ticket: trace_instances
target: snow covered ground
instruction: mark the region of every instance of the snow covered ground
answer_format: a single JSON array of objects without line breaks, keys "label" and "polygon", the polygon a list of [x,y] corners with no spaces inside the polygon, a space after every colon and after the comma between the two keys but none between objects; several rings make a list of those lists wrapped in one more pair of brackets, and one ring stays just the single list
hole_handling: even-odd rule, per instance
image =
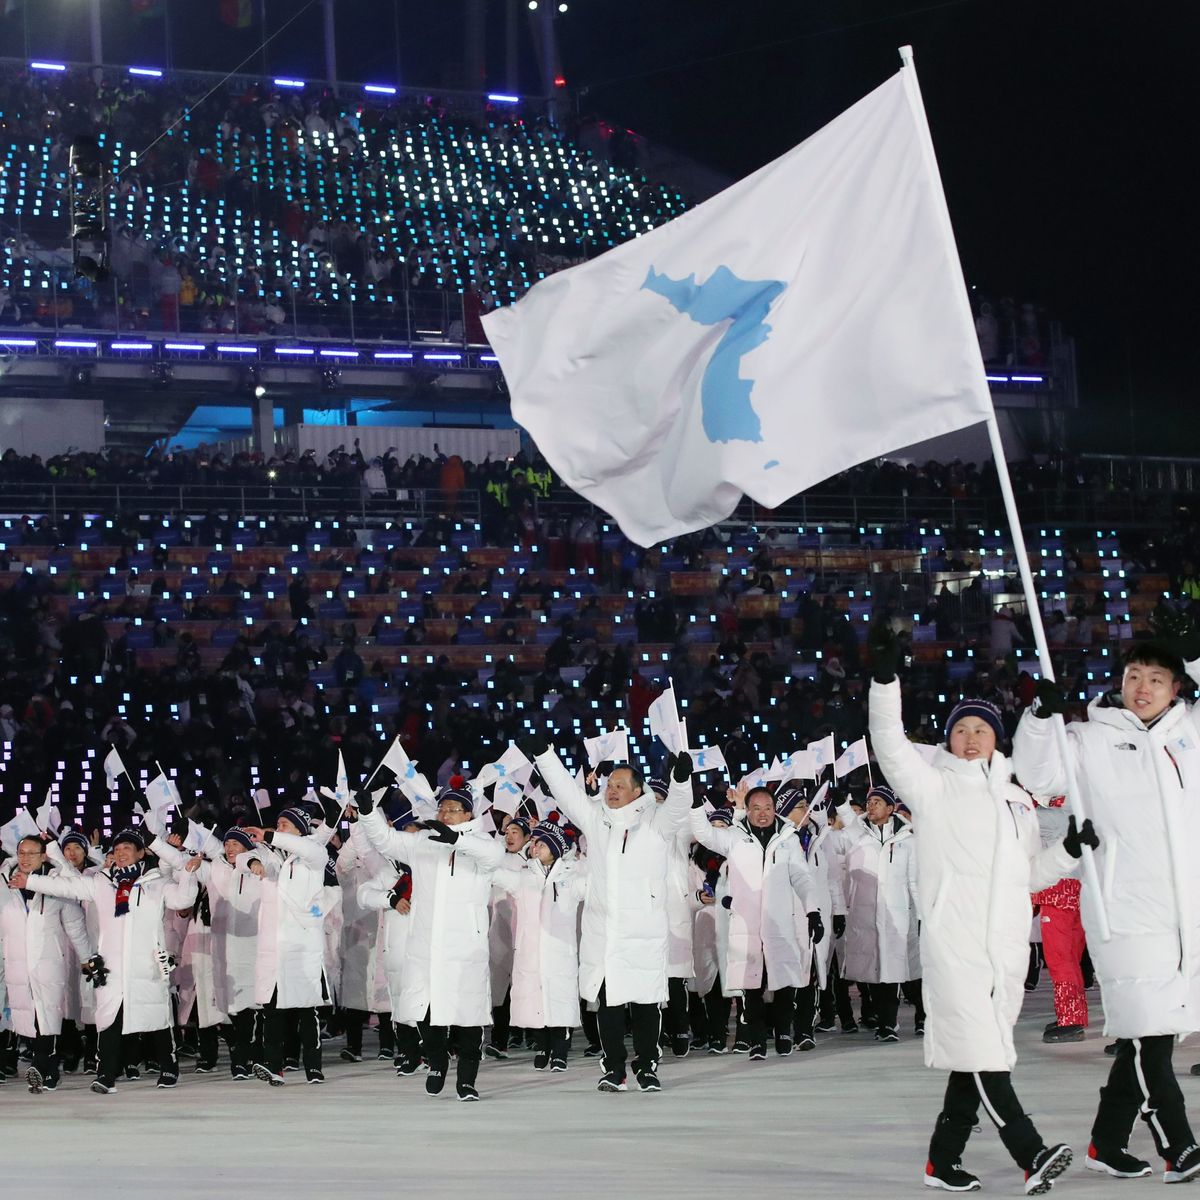
[{"label": "snow covered ground", "polygon": [[[457,1104],[450,1088],[437,1100],[426,1097],[422,1076],[397,1080],[389,1063],[344,1064],[337,1060],[337,1042],[327,1048],[325,1087],[307,1086],[293,1074],[283,1089],[187,1073],[175,1092],[155,1091],[152,1077],[124,1085],[112,1098],[92,1095],[83,1076],[66,1077],[57,1094],[33,1098],[16,1079],[0,1087],[0,1156],[7,1188],[46,1200],[62,1197],[288,1197],[463,1195],[527,1200],[530,1195],[721,1197],[748,1200],[764,1195],[853,1198],[933,1195],[920,1186],[926,1148],[946,1077],[923,1068],[920,1043],[911,1038],[911,1009],[901,1008],[903,1042],[877,1046],[868,1034],[823,1036],[816,1052],[751,1064],[742,1056],[691,1056],[662,1064],[662,1093],[603,1095],[594,1090],[598,1068],[576,1052],[566,1075],[534,1073],[528,1052],[482,1067],[480,1104]],[[1044,1047],[1040,1030],[1051,1016],[1048,980],[1029,1001],[1018,1032],[1017,1090],[1048,1141],[1065,1140],[1077,1151],[1077,1164],[1055,1185],[1055,1194],[1082,1198],[1146,1192],[1161,1186],[1161,1176],[1122,1183],[1081,1169],[1098,1090],[1108,1069],[1098,1025],[1083,1044]],[[970,1144],[965,1161],[994,1196],[1022,1196],[1022,1179],[986,1123]],[[1200,1080],[1186,1073],[1200,1050],[1186,1045],[1175,1060],[1194,1115],[1200,1114]],[[1154,1160],[1150,1140],[1139,1122],[1130,1149]]]}]

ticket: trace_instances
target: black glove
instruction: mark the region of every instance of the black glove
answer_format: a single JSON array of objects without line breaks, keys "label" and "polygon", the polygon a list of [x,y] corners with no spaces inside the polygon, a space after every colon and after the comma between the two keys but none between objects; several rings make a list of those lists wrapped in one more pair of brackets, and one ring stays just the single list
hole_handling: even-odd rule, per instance
[{"label": "black glove", "polygon": [[369,788],[364,788],[354,793],[354,805],[361,817],[370,814],[374,808],[374,800]]},{"label": "black glove", "polygon": [[693,768],[693,761],[688,751],[681,751],[676,758],[672,770],[672,777],[675,782],[684,783],[691,779]]},{"label": "black glove", "polygon": [[898,669],[903,659],[903,649],[896,634],[885,621],[879,621],[870,630],[868,642],[874,680],[882,684],[892,682],[896,677]]},{"label": "black glove", "polygon": [[839,938],[844,935],[846,926],[846,920],[845,916],[841,916],[835,915],[832,919],[832,925],[834,937]]},{"label": "black glove", "polygon": [[1081,827],[1077,827],[1076,819],[1073,814],[1069,819],[1067,832],[1063,840],[1063,847],[1070,856],[1076,859],[1082,858],[1082,846],[1086,845],[1094,850],[1099,847],[1100,840],[1094,829],[1090,819],[1085,819]]},{"label": "black glove", "polygon": [[429,840],[443,844],[452,845],[459,839],[459,833],[454,829],[440,821],[433,820],[426,823],[426,827],[430,832]]},{"label": "black glove", "polygon": [[517,739],[517,746],[526,757],[532,761],[550,750],[550,743],[543,733],[536,732]]},{"label": "black glove", "polygon": [[602,776],[608,776],[612,774],[615,766],[614,760],[602,760],[594,767],[594,773],[598,779]]},{"label": "black glove", "polygon": [[819,911],[812,911],[807,914],[807,918],[810,935],[811,940],[814,946],[820,943],[823,938],[825,930]]},{"label": "black glove", "polygon": [[1035,716],[1046,720],[1056,714],[1064,714],[1066,707],[1066,697],[1059,685],[1053,681],[1044,678],[1038,680],[1035,689],[1035,702],[1032,710]]}]

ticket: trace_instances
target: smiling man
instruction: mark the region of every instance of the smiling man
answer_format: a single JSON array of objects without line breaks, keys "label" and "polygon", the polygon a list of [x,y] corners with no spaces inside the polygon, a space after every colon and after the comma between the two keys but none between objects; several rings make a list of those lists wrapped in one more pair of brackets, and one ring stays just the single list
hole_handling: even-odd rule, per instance
[{"label": "smiling man", "polygon": [[[1085,882],[1081,894],[1081,911],[1091,954],[1103,991],[1106,1033],[1119,1039],[1117,1053],[1094,1120],[1087,1167],[1121,1178],[1149,1174],[1151,1165],[1125,1150],[1137,1115],[1143,1118],[1165,1163],[1164,1181],[1178,1183],[1200,1175],[1200,1158],[1171,1061],[1175,1038],[1200,1030],[1200,858],[1194,852],[1194,817],[1200,802],[1200,740],[1196,708],[1178,696],[1185,674],[1200,680],[1200,637],[1191,634],[1181,639],[1136,643],[1127,655],[1119,687],[1090,702],[1087,721],[1070,723],[1066,731],[1084,806],[1101,840],[1095,861],[1112,932],[1107,943],[1096,936],[1097,900]],[[1021,781],[1041,797],[1065,793],[1065,777],[1049,717],[1063,709],[1065,700],[1055,685],[1042,681],[1034,707],[1023,716],[1014,743],[1014,762]]]}]

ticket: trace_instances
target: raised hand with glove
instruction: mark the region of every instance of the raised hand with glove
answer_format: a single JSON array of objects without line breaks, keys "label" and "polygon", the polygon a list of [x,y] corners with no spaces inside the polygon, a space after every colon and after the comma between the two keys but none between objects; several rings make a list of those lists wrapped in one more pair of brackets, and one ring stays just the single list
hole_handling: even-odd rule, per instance
[{"label": "raised hand with glove", "polygon": [[1077,826],[1076,816],[1070,815],[1067,831],[1063,839],[1063,848],[1072,858],[1079,859],[1082,855],[1082,847],[1087,846],[1094,850],[1100,846],[1100,840],[1092,825],[1090,818],[1084,820],[1082,826]]},{"label": "raised hand with glove", "polygon": [[519,750],[531,761],[549,751],[551,747],[550,743],[543,733],[536,732],[517,739],[516,744]]},{"label": "raised hand with glove", "polygon": [[352,804],[361,816],[369,815],[373,810],[375,805],[373,796],[368,788],[364,788],[355,792]]},{"label": "raised hand with glove", "polygon": [[892,683],[904,658],[903,648],[898,637],[885,620],[880,620],[871,628],[868,638],[868,645],[874,681],[881,684]]},{"label": "raised hand with glove", "polygon": [[426,822],[426,829],[430,832],[429,840],[443,844],[452,845],[461,837],[458,831],[445,823],[435,820]]},{"label": "raised hand with glove", "polygon": [[1150,624],[1156,640],[1177,655],[1186,663],[1200,659],[1200,634],[1190,613],[1161,604],[1150,617]]},{"label": "raised hand with glove", "polygon": [[1031,710],[1036,718],[1047,719],[1056,714],[1063,714],[1066,709],[1066,696],[1060,686],[1054,681],[1044,678],[1038,680],[1035,689],[1035,697]]},{"label": "raised hand with glove", "polygon": [[685,783],[691,778],[693,771],[693,761],[688,751],[682,751],[675,758],[671,771],[671,776],[674,781],[680,783]]}]

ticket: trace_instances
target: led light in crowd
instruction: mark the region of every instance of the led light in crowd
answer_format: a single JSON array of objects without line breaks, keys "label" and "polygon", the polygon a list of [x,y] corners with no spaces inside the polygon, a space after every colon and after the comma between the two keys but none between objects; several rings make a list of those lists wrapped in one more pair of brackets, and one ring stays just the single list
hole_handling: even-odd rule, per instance
[{"label": "led light in crowd", "polygon": [[[496,93],[488,93],[487,100],[497,103],[515,104],[520,102],[520,97],[515,95]],[[536,2],[531,2],[530,8],[536,8]]]},{"label": "led light in crowd", "polygon": [[171,351],[180,351],[184,352],[195,351],[202,351],[207,348],[202,344],[192,343],[164,343],[164,349]]},{"label": "led light in crowd", "polygon": [[427,353],[423,355],[424,361],[461,361],[462,354],[448,353]]},{"label": "led light in crowd", "polygon": [[364,86],[364,91],[370,93],[392,95],[396,95],[398,90],[395,86],[387,85],[368,84]]},{"label": "led light in crowd", "polygon": [[16,338],[18,339],[0,339],[0,346],[8,347],[29,348],[36,348],[37,344],[35,339]]},{"label": "led light in crowd", "polygon": [[413,356],[412,352],[400,351],[379,351],[374,353],[375,360],[411,360]]},{"label": "led light in crowd", "polygon": [[322,349],[319,354],[324,357],[345,358],[357,358],[359,354],[358,350],[342,349]]},{"label": "led light in crowd", "polygon": [[32,70],[47,71],[66,72],[66,64],[41,61],[31,61],[29,65]]},{"label": "led light in crowd", "polygon": [[273,82],[275,86],[282,88],[302,89],[306,86],[305,82],[301,80],[289,78],[275,78]]},{"label": "led light in crowd", "polygon": [[67,349],[96,349],[98,344],[94,341],[79,340],[55,339],[54,345],[56,348]]},{"label": "led light in crowd", "polygon": [[258,348],[254,346],[232,345],[218,345],[216,349],[218,353],[249,354],[257,354]]},{"label": "led light in crowd", "polygon": [[109,348],[112,351],[150,351],[154,348],[152,343],[144,342],[112,342]]},{"label": "led light in crowd", "polygon": [[315,354],[314,348],[296,347],[276,347],[274,352],[278,355],[305,356],[311,356]]},{"label": "led light in crowd", "polygon": [[130,67],[127,72],[131,75],[155,78],[160,78],[164,75],[162,69],[142,67]]}]

